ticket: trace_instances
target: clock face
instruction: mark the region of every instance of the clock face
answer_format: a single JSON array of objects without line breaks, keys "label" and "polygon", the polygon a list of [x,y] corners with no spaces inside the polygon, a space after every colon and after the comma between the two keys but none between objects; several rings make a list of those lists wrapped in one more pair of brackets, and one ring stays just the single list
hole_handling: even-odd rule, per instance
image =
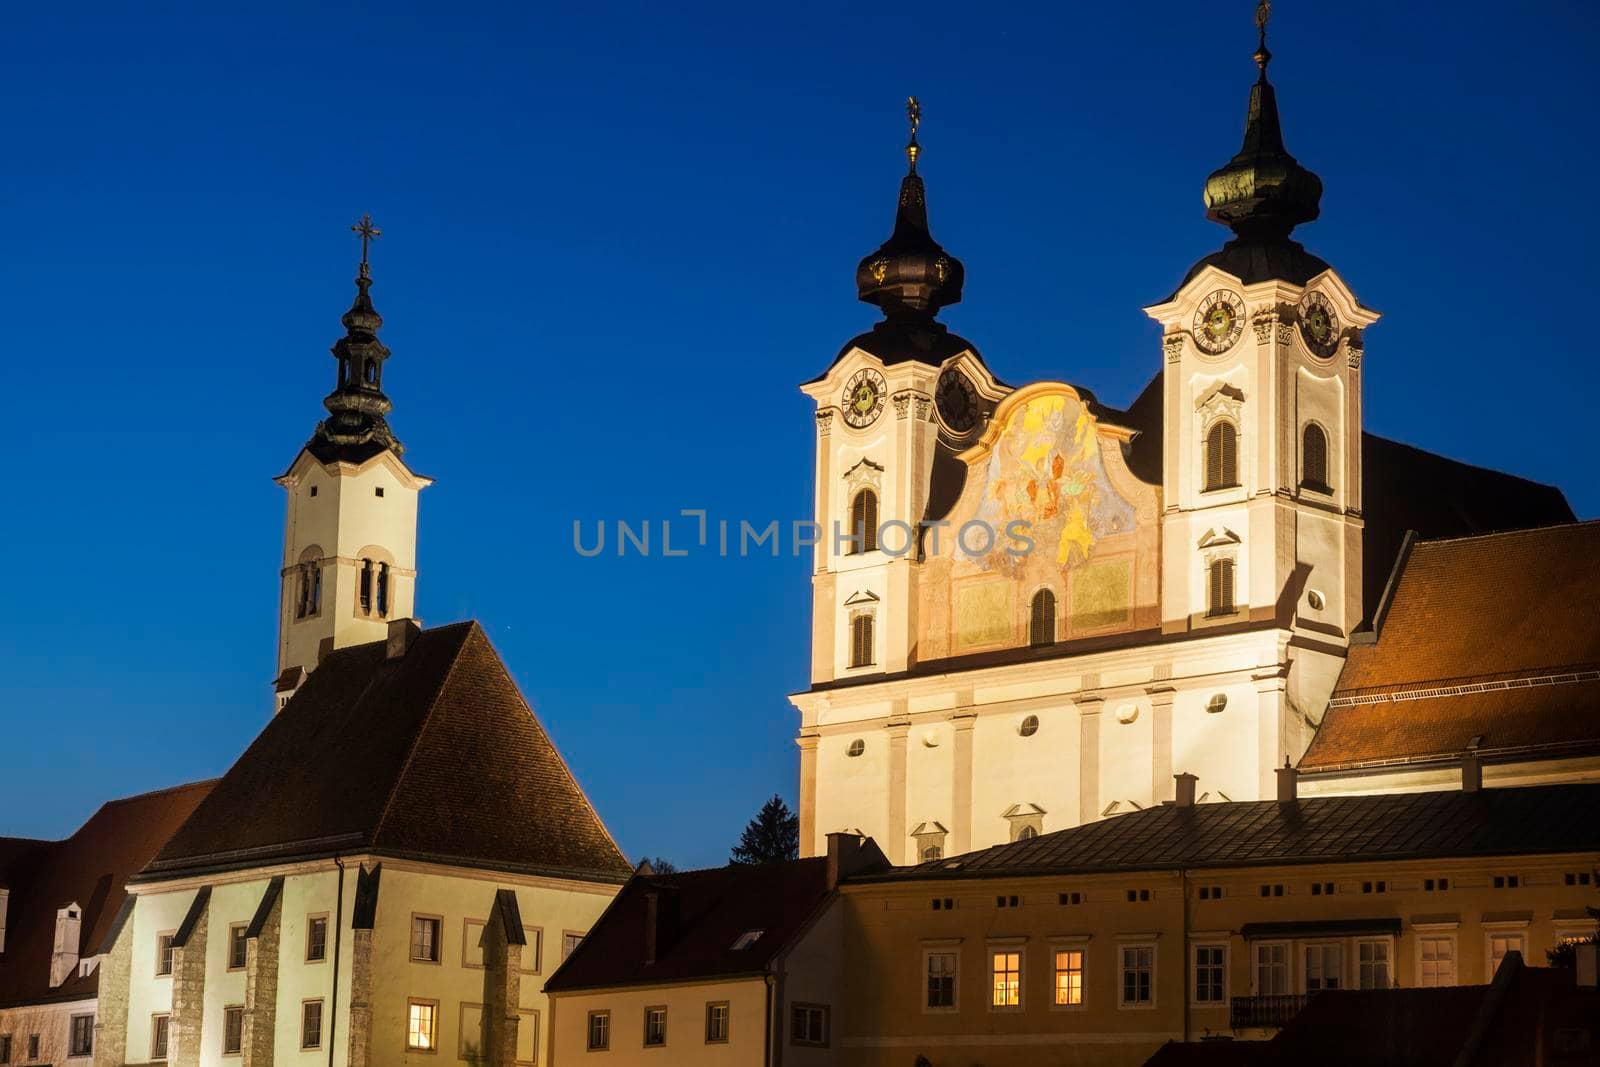
[{"label": "clock face", "polygon": [[1243,314],[1242,301],[1235,294],[1220,289],[1206,297],[1197,308],[1193,326],[1193,335],[1198,346],[1206,353],[1219,354],[1231,348],[1243,331]]},{"label": "clock face", "polygon": [[968,378],[958,370],[952,369],[945,371],[938,380],[935,393],[936,409],[941,421],[950,432],[959,435],[966,434],[976,426],[979,416],[979,402],[976,389]]},{"label": "clock face", "polygon": [[863,428],[874,422],[883,409],[887,387],[883,378],[876,370],[862,369],[853,376],[846,388],[842,401],[845,422],[852,427]]},{"label": "clock face", "polygon": [[1321,293],[1311,292],[1303,298],[1299,310],[1302,334],[1308,346],[1316,353],[1324,356],[1331,355],[1338,343],[1338,320],[1332,307]]}]

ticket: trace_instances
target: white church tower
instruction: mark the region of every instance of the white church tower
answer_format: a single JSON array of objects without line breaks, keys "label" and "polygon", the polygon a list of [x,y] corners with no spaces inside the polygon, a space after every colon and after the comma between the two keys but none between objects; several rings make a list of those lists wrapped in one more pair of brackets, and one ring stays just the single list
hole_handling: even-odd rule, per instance
[{"label": "white church tower", "polygon": [[331,349],[336,361],[336,389],[323,400],[330,416],[321,422],[288,469],[275,479],[288,493],[279,618],[277,704],[279,708],[332,649],[384,639],[390,620],[414,616],[418,493],[432,481],[413,472],[402,458],[404,449],[384,419],[393,406],[382,390],[384,365],[390,353],[376,335],[383,323],[370,298],[369,245],[380,233],[366,216],[353,229],[363,241],[355,302],[342,318],[347,333]]}]

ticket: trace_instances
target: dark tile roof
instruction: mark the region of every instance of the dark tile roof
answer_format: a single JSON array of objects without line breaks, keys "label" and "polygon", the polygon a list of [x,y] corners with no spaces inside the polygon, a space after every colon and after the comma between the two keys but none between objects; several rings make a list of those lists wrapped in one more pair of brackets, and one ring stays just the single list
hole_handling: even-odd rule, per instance
[{"label": "dark tile roof", "polygon": [[[665,875],[641,875],[631,880],[569,958],[546,983],[547,992],[763,973],[771,960],[807,925],[829,893],[826,857],[767,864],[743,865]],[[669,917],[658,940],[655,963],[645,964],[647,894],[653,890],[670,904],[661,908]],[[750,947],[735,951],[732,947],[742,934],[754,930],[765,931]]]},{"label": "dark tile roof", "polygon": [[1267,1042],[1226,1039],[1211,1039],[1189,1042],[1169,1041],[1144,1063],[1144,1067],[1252,1067],[1263,1062]]},{"label": "dark tile roof", "polygon": [[389,660],[383,641],[338,650],[327,657],[265,728],[142,875],[141,880],[352,852],[416,858],[483,868],[622,882],[631,870],[478,624],[467,622],[421,631],[404,655]]},{"label": "dark tile roof", "polygon": [[1295,801],[1232,802],[1184,807],[1168,804],[954,857],[854,879],[862,881],[911,880],[1230,867],[1385,859],[1505,855],[1586,851],[1600,849],[1600,822],[1592,817],[1600,801],[1600,783],[1504,789],[1302,798]]},{"label": "dark tile roof", "polygon": [[58,842],[28,842],[25,848],[12,838],[0,843],[0,884],[9,888],[5,951],[0,954],[0,1006],[94,996],[99,972],[86,978],[70,977],[60,988],[49,987],[50,962],[54,947],[56,909],[75,900],[83,908],[79,953],[84,958],[100,952],[126,897],[125,882],[155,855],[164,843],[216,783],[205,781],[107,802],[69,838]]},{"label": "dark tile roof", "polygon": [[1600,746],[1600,603],[1600,521],[1412,545],[1372,642],[1353,643],[1326,715],[1300,766],[1306,770],[1457,758],[1475,741],[1484,755]]}]

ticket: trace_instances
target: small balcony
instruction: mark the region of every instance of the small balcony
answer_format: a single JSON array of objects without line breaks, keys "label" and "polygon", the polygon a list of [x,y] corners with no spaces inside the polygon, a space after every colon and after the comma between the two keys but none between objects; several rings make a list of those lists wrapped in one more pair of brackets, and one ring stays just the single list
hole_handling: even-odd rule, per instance
[{"label": "small balcony", "polygon": [[1243,996],[1231,998],[1230,1025],[1233,1030],[1252,1029],[1278,1029],[1283,1027],[1305,1007],[1312,994],[1297,994],[1293,995]]}]

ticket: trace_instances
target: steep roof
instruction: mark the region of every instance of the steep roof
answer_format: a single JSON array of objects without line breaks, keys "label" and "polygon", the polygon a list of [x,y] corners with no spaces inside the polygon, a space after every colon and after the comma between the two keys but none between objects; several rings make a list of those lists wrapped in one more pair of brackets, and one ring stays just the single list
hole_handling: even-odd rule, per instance
[{"label": "steep roof", "polygon": [[[632,879],[572,954],[546,983],[546,991],[563,991],[703,978],[721,978],[764,973],[770,961],[803,930],[829,893],[827,859],[820,857],[778,863],[741,865]],[[657,892],[666,920],[658,939],[655,963],[645,963],[648,893]],[[763,931],[747,948],[735,949],[734,944],[748,931]]]},{"label": "steep roof", "polygon": [[477,867],[621,883],[631,869],[512,679],[480,626],[467,622],[421,631],[402,654],[389,659],[385,641],[350,647],[330,654],[225,775],[207,799],[138,878],[143,881],[208,870],[244,867],[358,851]]},{"label": "steep roof", "polygon": [[1600,745],[1600,585],[1600,522],[1593,521],[1532,530],[1414,544],[1406,558],[1373,642],[1352,644],[1325,718],[1300,765],[1305,770],[1457,758],[1470,747],[1486,755]]},{"label": "steep roof", "polygon": [[859,878],[863,881],[912,880],[1231,867],[1387,859],[1507,855],[1585,851],[1600,848],[1600,824],[1592,816],[1600,800],[1600,784],[1575,784],[1511,789],[1303,798],[1293,801],[1234,802],[1183,807],[1168,804],[950,858]]},{"label": "steep roof", "polygon": [[0,1007],[95,996],[99,972],[80,978],[75,971],[60,987],[49,987],[57,908],[74,901],[83,908],[79,952],[81,958],[99,954],[126,895],[124,884],[153,857],[169,837],[215,785],[215,781],[204,781],[107,802],[69,838],[58,842],[30,842],[31,847],[7,847],[19,839],[0,842],[0,884],[8,888],[5,951],[0,954]]}]

